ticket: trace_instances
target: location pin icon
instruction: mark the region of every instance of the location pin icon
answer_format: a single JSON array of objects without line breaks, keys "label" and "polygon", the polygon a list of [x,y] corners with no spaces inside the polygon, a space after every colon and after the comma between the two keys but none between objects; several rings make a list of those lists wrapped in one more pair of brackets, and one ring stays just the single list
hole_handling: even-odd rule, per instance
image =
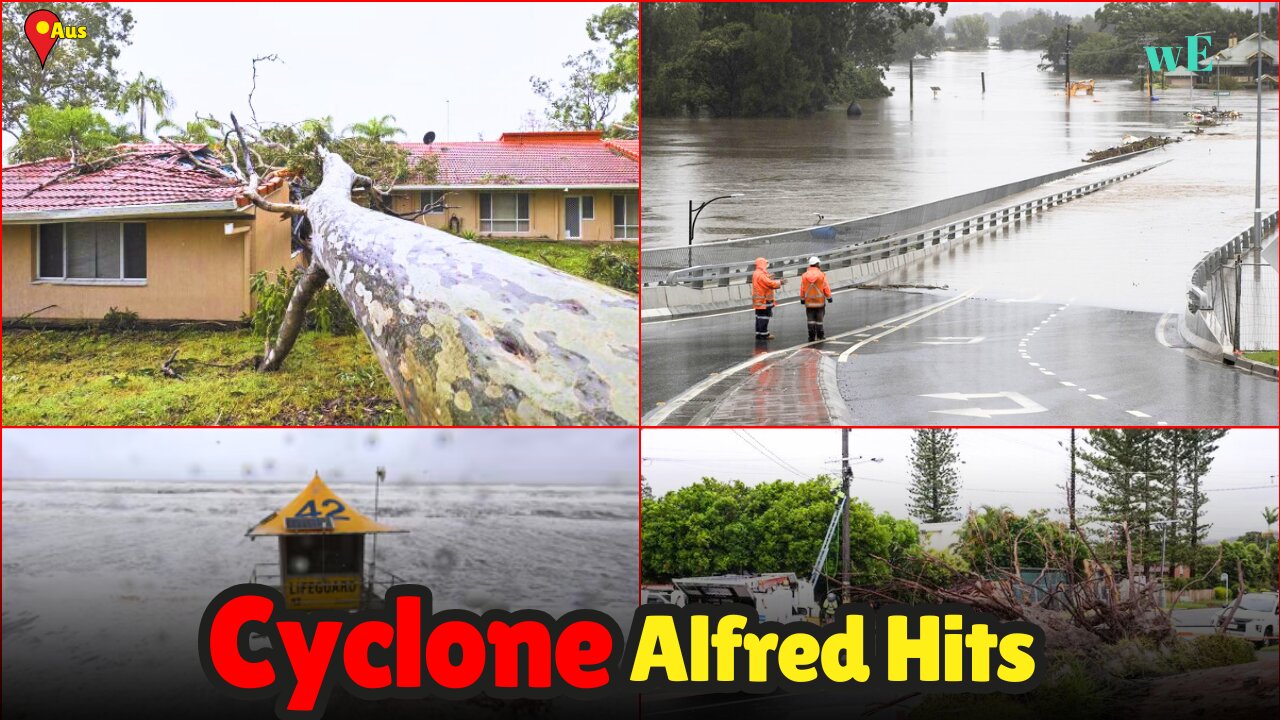
[{"label": "location pin icon", "polygon": [[60,22],[57,15],[47,9],[41,9],[33,12],[27,16],[24,27],[25,33],[43,67],[49,54],[59,39],[52,37],[54,26]]}]

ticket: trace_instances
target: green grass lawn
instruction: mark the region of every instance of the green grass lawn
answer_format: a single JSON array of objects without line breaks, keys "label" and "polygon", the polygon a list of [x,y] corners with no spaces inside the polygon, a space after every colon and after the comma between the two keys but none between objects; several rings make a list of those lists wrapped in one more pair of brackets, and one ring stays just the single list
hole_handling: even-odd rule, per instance
[{"label": "green grass lawn", "polygon": [[[364,425],[404,424],[406,419],[362,334],[335,337],[317,332],[303,332],[280,372],[259,374],[252,369],[253,358],[263,351],[263,341],[246,331],[185,330],[102,333],[90,330],[9,330],[4,333],[3,374],[3,420],[5,425]],[[160,367],[176,347],[179,351],[173,366],[185,379],[165,378]]]},{"label": "green grass lawn", "polygon": [[634,268],[638,268],[639,256],[639,248],[637,243],[595,243],[561,242],[510,239],[480,239],[479,242],[572,274],[616,287],[608,278],[595,277],[589,266],[591,256],[601,248],[609,249],[621,256]]},{"label": "green grass lawn", "polygon": [[1278,351],[1271,351],[1247,352],[1243,354],[1248,359],[1274,366],[1278,366]]}]

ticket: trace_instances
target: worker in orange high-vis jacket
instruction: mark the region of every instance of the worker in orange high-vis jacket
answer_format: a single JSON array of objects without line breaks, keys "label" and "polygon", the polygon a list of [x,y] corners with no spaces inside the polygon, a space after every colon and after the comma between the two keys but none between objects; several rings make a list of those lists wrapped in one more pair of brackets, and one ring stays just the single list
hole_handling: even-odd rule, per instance
[{"label": "worker in orange high-vis jacket", "polygon": [[774,291],[782,286],[784,281],[773,278],[767,269],[768,263],[767,259],[760,257],[755,260],[756,269],[752,277],[752,301],[755,312],[755,333],[757,340],[765,340],[774,337],[768,330],[769,321],[772,316],[775,300]]},{"label": "worker in orange high-vis jacket", "polygon": [[824,321],[826,305],[832,302],[832,294],[825,274],[821,271],[819,259],[815,256],[809,259],[809,267],[801,278],[800,291],[800,297],[806,309],[808,336],[809,341],[825,339]]}]

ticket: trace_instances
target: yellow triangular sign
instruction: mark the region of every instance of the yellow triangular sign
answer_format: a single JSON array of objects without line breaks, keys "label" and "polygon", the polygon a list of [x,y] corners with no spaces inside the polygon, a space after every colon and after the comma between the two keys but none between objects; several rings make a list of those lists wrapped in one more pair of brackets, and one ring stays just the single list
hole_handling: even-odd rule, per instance
[{"label": "yellow triangular sign", "polygon": [[248,531],[249,537],[303,534],[355,534],[404,532],[372,520],[349,505],[332,491],[317,473],[304,490],[280,510],[265,519]]}]

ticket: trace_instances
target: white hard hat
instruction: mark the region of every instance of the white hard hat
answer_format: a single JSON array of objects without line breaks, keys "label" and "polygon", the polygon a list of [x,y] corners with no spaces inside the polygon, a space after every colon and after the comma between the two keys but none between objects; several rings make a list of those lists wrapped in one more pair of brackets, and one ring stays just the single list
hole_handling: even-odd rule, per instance
[{"label": "white hard hat", "polygon": [[812,266],[821,264],[817,256],[813,256],[809,258],[808,265]]}]

